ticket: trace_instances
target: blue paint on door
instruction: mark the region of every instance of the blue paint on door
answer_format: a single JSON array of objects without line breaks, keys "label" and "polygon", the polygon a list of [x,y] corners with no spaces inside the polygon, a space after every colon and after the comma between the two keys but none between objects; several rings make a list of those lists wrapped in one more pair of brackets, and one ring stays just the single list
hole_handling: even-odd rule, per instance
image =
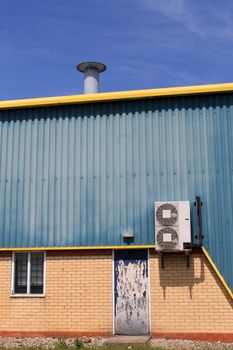
[{"label": "blue paint on door", "polygon": [[114,297],[115,307],[114,311],[115,323],[115,334],[125,334],[130,335],[145,334],[149,334],[149,299],[148,292],[149,288],[148,281],[148,255],[147,250],[134,249],[136,250],[123,250],[115,251],[114,260]]}]

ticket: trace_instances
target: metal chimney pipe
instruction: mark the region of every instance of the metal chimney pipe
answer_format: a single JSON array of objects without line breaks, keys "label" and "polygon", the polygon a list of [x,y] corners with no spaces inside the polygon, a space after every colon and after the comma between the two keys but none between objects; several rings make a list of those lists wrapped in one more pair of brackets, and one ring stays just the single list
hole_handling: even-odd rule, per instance
[{"label": "metal chimney pipe", "polygon": [[76,67],[78,71],[84,73],[84,94],[94,94],[99,92],[99,73],[100,73],[106,70],[106,66],[104,64],[96,62],[85,62],[81,63]]}]

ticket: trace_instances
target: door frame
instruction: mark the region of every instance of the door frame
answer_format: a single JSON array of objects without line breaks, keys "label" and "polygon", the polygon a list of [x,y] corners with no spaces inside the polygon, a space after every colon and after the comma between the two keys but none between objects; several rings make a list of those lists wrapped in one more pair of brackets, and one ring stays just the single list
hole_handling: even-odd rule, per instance
[{"label": "door frame", "polygon": [[[114,260],[115,256],[115,251],[113,248],[112,253],[112,299],[113,323],[113,335],[115,335],[115,293],[114,294],[115,288],[115,282],[114,278],[115,274]],[[151,334],[151,307],[150,288],[150,258],[149,249],[147,248],[147,255],[148,279],[148,306],[149,330],[149,334]],[[117,249],[120,250],[124,250],[124,248],[122,247],[123,249]],[[127,247],[127,249],[131,249],[129,248]],[[137,249],[139,249],[138,246]],[[144,249],[146,248],[141,248]]]}]

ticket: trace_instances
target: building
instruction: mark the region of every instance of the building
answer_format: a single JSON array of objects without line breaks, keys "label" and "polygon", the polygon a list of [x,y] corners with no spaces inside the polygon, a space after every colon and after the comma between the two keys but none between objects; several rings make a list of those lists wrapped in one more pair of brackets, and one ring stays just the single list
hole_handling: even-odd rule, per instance
[{"label": "building", "polygon": [[[0,335],[53,335],[66,336],[128,334],[151,334],[157,336],[233,341],[233,255],[233,83],[175,88],[92,94],[0,102],[0,283]],[[155,246],[154,205],[158,201],[190,201],[193,246],[188,258],[184,252],[165,253],[162,258]],[[196,238],[197,227],[195,197],[200,196],[202,203],[202,245]],[[85,78],[97,83],[97,75]]]}]

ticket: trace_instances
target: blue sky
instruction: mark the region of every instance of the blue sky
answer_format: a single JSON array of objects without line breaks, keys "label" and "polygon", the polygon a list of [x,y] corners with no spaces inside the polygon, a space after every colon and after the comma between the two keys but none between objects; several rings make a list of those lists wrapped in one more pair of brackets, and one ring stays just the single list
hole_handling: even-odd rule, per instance
[{"label": "blue sky", "polygon": [[101,91],[113,91],[227,82],[233,81],[233,2],[229,0],[96,0],[83,1],[76,0],[1,0],[0,23],[0,100],[22,98],[76,94],[83,92],[82,75],[75,70],[76,64],[87,60],[104,62],[107,66],[107,71],[101,75]]}]

